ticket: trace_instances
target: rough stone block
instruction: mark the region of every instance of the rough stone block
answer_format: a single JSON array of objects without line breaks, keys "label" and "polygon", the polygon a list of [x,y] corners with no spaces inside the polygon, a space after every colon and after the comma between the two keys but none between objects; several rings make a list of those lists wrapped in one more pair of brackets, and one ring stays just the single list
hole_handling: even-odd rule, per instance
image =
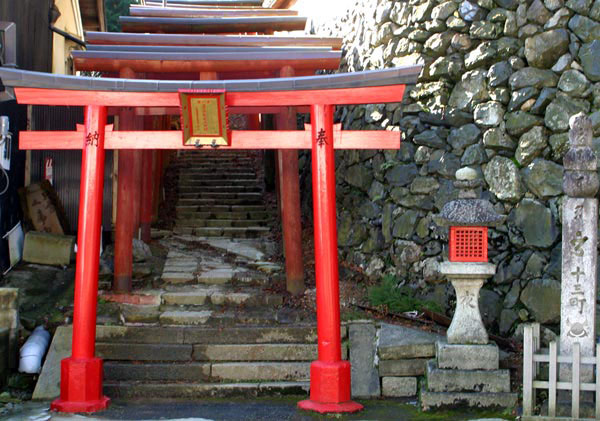
[{"label": "rough stone block", "polygon": [[206,290],[199,291],[172,292],[162,294],[162,299],[164,304],[171,305],[204,305],[211,293],[210,291]]},{"label": "rough stone block", "polygon": [[429,392],[478,392],[495,393],[510,392],[510,375],[509,370],[455,370],[441,369],[437,368],[435,360],[430,360],[427,365],[427,384]]},{"label": "rough stone block", "polygon": [[435,343],[443,338],[439,335],[405,327],[386,324],[382,324],[380,332],[379,349],[379,357],[383,360],[398,360],[414,358],[430,358],[435,356]]},{"label": "rough stone block", "polygon": [[352,396],[359,398],[369,398],[381,395],[381,390],[378,372],[376,366],[376,326],[371,322],[366,323],[350,323],[349,328],[351,375],[353,380],[352,383]]},{"label": "rough stone block", "polygon": [[18,310],[18,302],[19,288],[0,288],[0,311],[7,310]]},{"label": "rough stone block", "polygon": [[0,388],[4,387],[6,383],[7,378],[8,374],[8,366],[9,344],[9,329],[5,328],[0,328]]},{"label": "rough stone block", "polygon": [[379,363],[379,376],[383,377],[388,376],[396,376],[400,377],[405,376],[409,377],[414,376],[421,376],[425,374],[426,369],[427,359],[406,359],[404,360],[381,360]]},{"label": "rough stone block", "polygon": [[196,281],[196,275],[192,272],[164,272],[161,277],[164,282],[175,284],[179,284],[188,283]]},{"label": "rough stone block", "polygon": [[409,397],[417,395],[417,377],[382,377],[382,396],[387,397]]},{"label": "rough stone block", "polygon": [[23,252],[23,261],[33,263],[51,265],[64,266],[69,265],[74,255],[74,249],[75,237],[53,234],[42,232],[30,231],[25,236]]},{"label": "rough stone block", "polygon": [[517,403],[518,393],[487,393],[443,392],[430,392],[422,390],[420,396],[421,406],[424,411],[442,408],[450,408],[454,409],[458,407],[489,408],[513,408]]},{"label": "rough stone block", "polygon": [[440,369],[480,370],[497,370],[499,367],[499,350],[496,344],[478,345],[462,345],[448,344],[444,342],[437,342],[437,364]]},{"label": "rough stone block", "polygon": [[231,345],[227,344],[217,345],[194,345],[193,358],[197,361],[312,361],[317,359],[317,346],[310,344],[237,344]]},{"label": "rough stone block", "polygon": [[290,362],[285,363],[267,362],[263,362],[245,363],[238,362],[234,363],[217,363],[212,365],[211,376],[213,380],[240,381],[249,381],[266,380],[279,381],[302,380],[309,379],[310,367],[310,363]]}]

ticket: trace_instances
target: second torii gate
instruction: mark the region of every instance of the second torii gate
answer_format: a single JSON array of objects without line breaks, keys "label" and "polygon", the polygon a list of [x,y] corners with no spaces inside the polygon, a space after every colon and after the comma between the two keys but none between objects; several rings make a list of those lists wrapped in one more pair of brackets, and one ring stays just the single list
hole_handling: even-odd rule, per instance
[{"label": "second torii gate", "polygon": [[234,114],[239,108],[261,113],[265,108],[310,107],[311,119],[310,130],[248,131],[231,131],[231,145],[219,149],[312,149],[314,232],[317,302],[318,359],[310,365],[310,399],[299,402],[299,408],[325,413],[354,412],[363,408],[351,400],[351,364],[341,359],[340,322],[334,149],[400,149],[400,135],[398,131],[341,131],[341,125],[334,125],[334,106],[341,105],[402,102],[406,83],[414,83],[420,71],[419,65],[409,68],[318,77],[220,82],[131,81],[120,79],[100,79],[59,76],[0,68],[0,77],[5,87],[13,88],[19,104],[67,106],[82,106],[86,109],[83,129],[66,132],[20,132],[20,149],[82,149],[78,245],[76,268],[72,356],[61,362],[61,396],[52,403],[51,409],[66,412],[92,412],[105,408],[110,400],[102,394],[102,360],[95,357],[95,334],[104,163],[105,149],[194,149],[183,144],[181,131],[114,131],[107,124],[108,107],[180,107],[180,89],[209,90],[225,90],[225,103]]}]

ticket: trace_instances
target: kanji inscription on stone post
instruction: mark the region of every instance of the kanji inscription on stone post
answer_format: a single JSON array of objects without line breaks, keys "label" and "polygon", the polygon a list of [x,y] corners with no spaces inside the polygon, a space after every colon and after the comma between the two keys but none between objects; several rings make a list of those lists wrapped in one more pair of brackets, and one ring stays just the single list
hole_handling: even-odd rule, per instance
[{"label": "kanji inscription on stone post", "polygon": [[[598,190],[599,183],[596,170],[597,160],[592,147],[592,130],[590,120],[581,113],[572,117],[570,122],[571,128],[569,135],[570,147],[563,160],[564,168],[563,189],[567,195],[563,205],[562,239],[561,325],[560,354],[571,355],[574,342],[580,343],[582,356],[594,356],[596,331],[595,330],[597,246],[598,200],[594,198]],[[583,365],[581,373],[581,381],[593,381],[593,367]],[[570,380],[571,372],[570,365],[561,365],[560,375],[563,380]]]}]

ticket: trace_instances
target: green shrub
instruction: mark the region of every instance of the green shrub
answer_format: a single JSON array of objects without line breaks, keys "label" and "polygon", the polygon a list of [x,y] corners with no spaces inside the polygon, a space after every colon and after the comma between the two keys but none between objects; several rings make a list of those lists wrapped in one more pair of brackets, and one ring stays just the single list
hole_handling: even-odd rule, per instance
[{"label": "green shrub", "polygon": [[387,275],[383,277],[381,284],[369,288],[368,293],[368,299],[371,306],[378,307],[389,311],[393,313],[401,313],[415,310],[420,311],[425,309],[437,312],[441,312],[440,306],[436,303],[430,301],[426,301],[415,298],[413,290],[407,286],[398,287],[398,281],[396,277]]}]

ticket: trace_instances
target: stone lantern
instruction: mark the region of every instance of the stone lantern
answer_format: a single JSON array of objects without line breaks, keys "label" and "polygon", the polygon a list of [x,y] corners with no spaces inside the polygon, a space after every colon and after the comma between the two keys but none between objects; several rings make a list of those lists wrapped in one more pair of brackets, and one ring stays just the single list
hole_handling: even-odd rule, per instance
[{"label": "stone lantern", "polygon": [[479,308],[479,292],[485,280],[495,274],[496,266],[488,262],[488,227],[502,224],[506,217],[497,213],[489,201],[478,198],[477,192],[483,184],[474,168],[465,167],[457,171],[455,186],[460,190],[458,199],[447,203],[435,220],[438,225],[449,227],[449,259],[441,264],[441,273],[450,280],[456,291],[456,310],[447,334],[447,340],[436,343],[436,359],[427,364],[427,385],[421,393],[421,405],[424,410],[452,406],[459,402],[471,407],[510,407],[516,404],[517,395],[510,392],[510,371],[499,369],[499,350],[496,344],[489,343],[487,332],[483,324]]},{"label": "stone lantern", "polygon": [[478,198],[477,190],[481,187],[482,181],[474,169],[466,167],[457,171],[455,185],[459,190],[459,198],[446,204],[435,221],[440,225],[449,227],[449,248],[448,261],[441,263],[441,273],[450,280],[456,291],[456,310],[450,327],[447,333],[447,339],[449,344],[488,344],[488,335],[482,321],[478,303],[479,292],[485,280],[495,274],[496,266],[488,262],[488,244],[487,235],[489,226],[496,226],[504,222],[505,216],[498,214],[489,201]]}]

